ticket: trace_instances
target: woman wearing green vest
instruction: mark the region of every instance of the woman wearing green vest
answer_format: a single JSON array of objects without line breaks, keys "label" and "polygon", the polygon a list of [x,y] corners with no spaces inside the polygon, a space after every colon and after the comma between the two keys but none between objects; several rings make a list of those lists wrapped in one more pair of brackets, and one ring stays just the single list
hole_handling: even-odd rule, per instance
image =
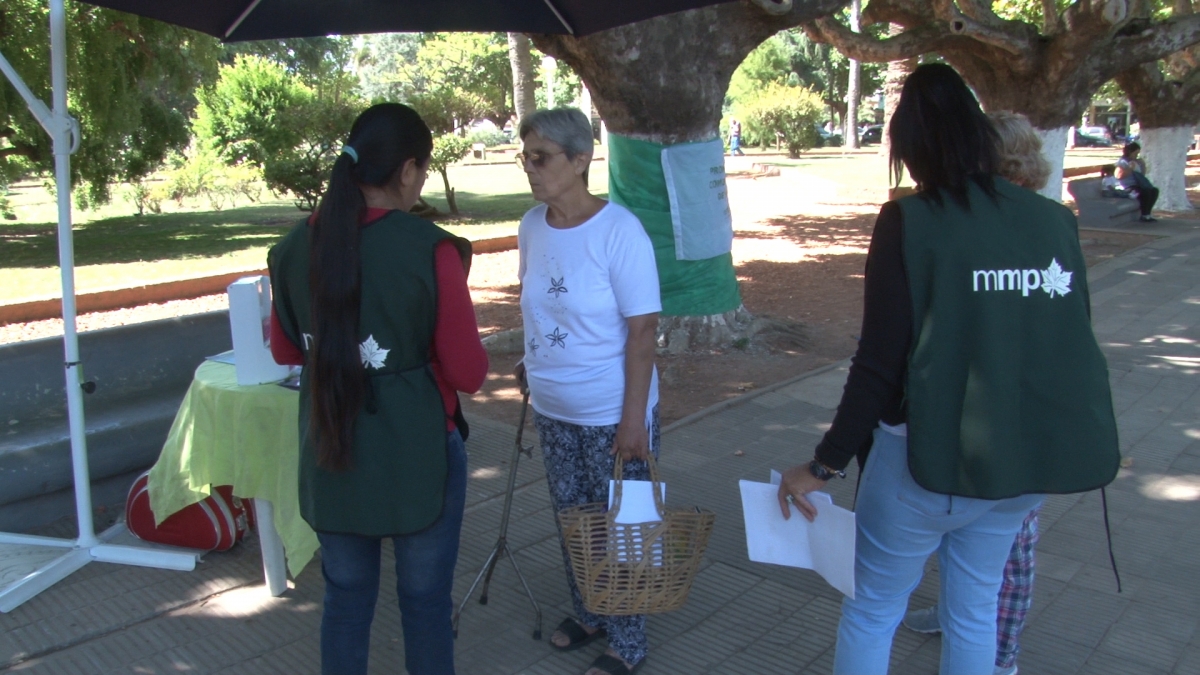
[{"label": "woman wearing green vest", "polygon": [[269,255],[274,298],[272,349],[278,362],[304,364],[300,396],[300,505],[302,515],[319,535],[325,590],[321,632],[322,674],[355,675],[367,673],[370,630],[378,592],[382,538],[393,539],[407,671],[413,675],[454,674],[451,591],[465,501],[466,458],[457,391],[476,392],[487,375],[487,357],[480,342],[466,280],[469,244],[408,213],[423,188],[432,149],[432,133],[413,109],[397,104],[381,104],[364,111],[354,123],[316,214],[292,230]]},{"label": "woman wearing green vest", "polygon": [[[1004,568],[1002,585],[998,597],[997,632],[997,650],[994,675],[1017,675],[1016,661],[1020,650],[1019,639],[1024,627],[1027,614],[1031,606],[1035,565],[1034,547],[1038,540],[1038,508],[1027,515],[1012,546]],[[998,136],[999,175],[1014,184],[1035,191],[1043,189],[1052,169],[1042,153],[1042,142],[1025,116],[1007,111],[994,111],[987,114]],[[920,633],[941,633],[937,604],[930,607],[909,612],[902,621],[905,627]]]},{"label": "woman wearing green vest", "polygon": [[940,672],[944,675],[992,675],[997,654],[997,597],[1006,560],[1024,518],[1046,495],[1102,488],[1116,476],[1119,457],[1106,363],[1091,330],[1085,265],[1073,214],[1064,207],[1000,178],[995,132],[962,79],[946,64],[925,64],[908,77],[889,128],[894,174],[906,168],[917,184],[918,194],[885,204],[877,221],[867,261],[862,335],[836,417],[810,463],[786,471],[778,494],[785,517],[793,504],[810,521],[817,514],[805,496],[839,474],[853,457],[865,458],[856,505],[856,597],[844,600],[833,672],[845,675],[886,674],[892,639],[929,555],[938,552],[941,589],[938,616],[943,632]]}]

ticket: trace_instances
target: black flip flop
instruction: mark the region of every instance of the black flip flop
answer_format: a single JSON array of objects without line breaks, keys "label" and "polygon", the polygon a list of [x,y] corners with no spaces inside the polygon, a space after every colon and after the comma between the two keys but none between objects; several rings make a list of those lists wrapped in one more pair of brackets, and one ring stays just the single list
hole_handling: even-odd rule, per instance
[{"label": "black flip flop", "polygon": [[569,638],[568,645],[560,646],[551,641],[551,646],[560,651],[575,651],[606,635],[606,631],[602,627],[589,635],[585,629],[578,621],[568,616],[557,626],[556,631],[561,632]]},{"label": "black flip flop", "polygon": [[638,671],[646,661],[645,657],[631,668],[627,667],[622,660],[606,653],[599,655],[590,665],[589,669],[599,669],[609,675],[632,675]]}]

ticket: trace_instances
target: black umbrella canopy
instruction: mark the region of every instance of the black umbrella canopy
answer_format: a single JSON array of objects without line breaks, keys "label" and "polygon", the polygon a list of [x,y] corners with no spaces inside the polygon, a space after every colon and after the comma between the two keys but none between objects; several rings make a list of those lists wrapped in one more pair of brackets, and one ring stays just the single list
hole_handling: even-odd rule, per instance
[{"label": "black umbrella canopy", "polygon": [[83,0],[89,3],[190,28],[229,41],[239,41],[387,32],[462,31],[486,32],[497,31],[584,35],[669,13],[727,2],[731,0],[205,0]]}]

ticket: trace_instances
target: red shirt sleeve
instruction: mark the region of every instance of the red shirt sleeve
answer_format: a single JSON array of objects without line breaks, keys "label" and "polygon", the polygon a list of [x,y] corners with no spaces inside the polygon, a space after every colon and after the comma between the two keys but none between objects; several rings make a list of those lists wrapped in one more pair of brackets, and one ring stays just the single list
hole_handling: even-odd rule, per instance
[{"label": "red shirt sleeve", "polygon": [[[488,356],[480,340],[473,306],[462,260],[452,241],[444,240],[435,248],[435,267],[437,286],[437,314],[431,359],[433,368],[444,396],[456,392],[475,393],[480,389],[488,373]],[[447,414],[453,412],[453,406],[447,404]]]},{"label": "red shirt sleeve", "polygon": [[272,307],[270,319],[270,347],[272,355],[276,363],[283,365],[304,365],[305,359],[303,352],[298,346],[293,343],[284,331],[275,309]]}]

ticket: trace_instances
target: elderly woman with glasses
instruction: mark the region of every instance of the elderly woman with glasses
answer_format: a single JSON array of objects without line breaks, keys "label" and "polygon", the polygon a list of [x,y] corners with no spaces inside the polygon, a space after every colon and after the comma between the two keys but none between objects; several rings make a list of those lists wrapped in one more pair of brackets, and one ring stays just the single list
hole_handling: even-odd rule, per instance
[{"label": "elderly woman with glasses", "polygon": [[[591,195],[586,184],[593,150],[591,121],[577,108],[540,110],[522,119],[518,132],[524,147],[516,159],[527,175],[534,198],[541,202],[523,217],[519,230],[521,299],[525,336],[525,356],[516,369],[517,378],[528,385],[555,512],[586,503],[606,501],[617,453],[623,458],[625,478],[648,480],[647,457],[658,450],[657,378],[654,366],[656,326],[661,307],[654,249],[638,218],[626,208]],[[594,660],[586,675],[623,675],[635,672],[644,662],[647,650],[644,616],[598,616],[586,610],[563,549],[576,616],[564,619],[550,638],[553,647],[565,651],[577,649],[606,636],[609,649]]]}]

